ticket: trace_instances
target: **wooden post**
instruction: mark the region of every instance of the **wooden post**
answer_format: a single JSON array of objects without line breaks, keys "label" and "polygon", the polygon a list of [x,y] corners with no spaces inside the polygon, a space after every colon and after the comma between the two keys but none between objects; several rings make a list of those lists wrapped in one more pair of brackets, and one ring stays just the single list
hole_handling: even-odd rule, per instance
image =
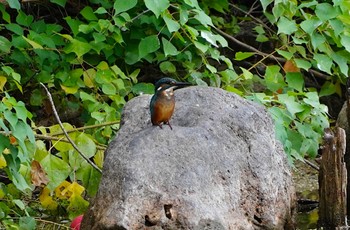
[{"label": "wooden post", "polygon": [[319,197],[320,201],[319,206],[319,227],[327,227],[334,228],[338,226],[346,226],[346,197],[347,175],[346,166],[344,162],[344,156],[346,148],[346,137],[345,132],[342,128],[336,127],[333,132],[330,128],[325,130],[324,141],[324,147],[322,153],[322,157],[319,174]]}]

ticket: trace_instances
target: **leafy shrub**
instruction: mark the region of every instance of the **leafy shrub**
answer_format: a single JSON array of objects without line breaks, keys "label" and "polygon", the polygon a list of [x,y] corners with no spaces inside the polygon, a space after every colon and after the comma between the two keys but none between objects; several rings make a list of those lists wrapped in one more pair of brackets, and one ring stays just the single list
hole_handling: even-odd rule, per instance
[{"label": "leafy shrub", "polygon": [[[84,212],[88,204],[88,199],[96,194],[101,174],[84,160],[68,142],[54,119],[54,111],[40,83],[45,84],[49,89],[65,129],[81,151],[99,167],[102,168],[104,156],[103,151],[113,135],[118,130],[121,110],[125,103],[136,95],[154,92],[154,85],[138,81],[140,74],[147,75],[150,66],[155,65],[159,66],[158,75],[154,80],[163,74],[179,78],[187,78],[202,85],[210,84],[218,86],[236,76],[231,61],[219,53],[218,48],[227,46],[226,40],[211,31],[212,20],[200,7],[196,0],[176,1],[171,2],[167,0],[123,1],[92,0],[80,9],[78,14],[55,19],[60,23],[52,23],[21,5],[18,0],[8,1],[10,9],[0,5],[3,23],[0,28],[4,33],[0,35],[2,64],[0,71],[0,92],[4,97],[0,105],[0,132],[0,165],[7,174],[12,183],[1,185],[4,201],[0,201],[0,208],[3,214],[0,218],[6,227],[15,226],[16,217],[29,219],[17,222],[20,227],[22,222],[34,222],[28,228],[35,229],[35,222],[32,216],[39,216],[37,210],[45,209],[47,213],[66,215],[72,218]],[[40,207],[26,200],[26,196],[32,197],[39,188],[40,193],[39,197]],[[59,10],[67,4],[66,0],[51,0],[59,6],[49,5]],[[216,68],[221,62],[228,68],[224,71],[220,71]],[[10,186],[20,194],[14,198]],[[17,212],[11,212],[14,202],[17,206]]]}]

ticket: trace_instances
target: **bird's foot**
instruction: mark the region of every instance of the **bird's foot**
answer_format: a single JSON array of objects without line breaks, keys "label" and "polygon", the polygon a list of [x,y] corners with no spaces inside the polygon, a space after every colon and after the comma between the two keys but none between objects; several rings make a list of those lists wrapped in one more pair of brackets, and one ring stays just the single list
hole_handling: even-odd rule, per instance
[{"label": "bird's foot", "polygon": [[170,123],[169,122],[169,121],[164,124],[167,124],[170,128],[172,131],[172,127]]}]

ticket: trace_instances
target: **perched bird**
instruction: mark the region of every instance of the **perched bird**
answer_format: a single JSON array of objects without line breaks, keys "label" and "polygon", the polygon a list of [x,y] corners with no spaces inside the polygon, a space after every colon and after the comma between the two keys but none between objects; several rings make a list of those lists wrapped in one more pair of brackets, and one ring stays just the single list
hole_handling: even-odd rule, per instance
[{"label": "perched bird", "polygon": [[168,124],[171,130],[172,128],[169,121],[174,111],[175,105],[174,90],[185,87],[191,85],[190,83],[181,82],[177,82],[177,81],[171,78],[163,78],[155,83],[155,92],[152,98],[150,103],[151,121],[153,125],[156,125],[162,128],[162,124]]}]

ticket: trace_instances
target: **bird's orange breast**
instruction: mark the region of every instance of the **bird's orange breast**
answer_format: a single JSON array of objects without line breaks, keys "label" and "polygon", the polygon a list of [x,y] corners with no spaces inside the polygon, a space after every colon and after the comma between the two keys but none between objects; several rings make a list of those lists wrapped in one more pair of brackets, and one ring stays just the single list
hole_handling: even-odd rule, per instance
[{"label": "bird's orange breast", "polygon": [[163,122],[165,122],[165,123],[169,121],[174,111],[175,105],[175,101],[173,97],[171,98],[159,98],[155,103],[154,108],[154,112],[151,118],[153,124],[159,124]]}]

